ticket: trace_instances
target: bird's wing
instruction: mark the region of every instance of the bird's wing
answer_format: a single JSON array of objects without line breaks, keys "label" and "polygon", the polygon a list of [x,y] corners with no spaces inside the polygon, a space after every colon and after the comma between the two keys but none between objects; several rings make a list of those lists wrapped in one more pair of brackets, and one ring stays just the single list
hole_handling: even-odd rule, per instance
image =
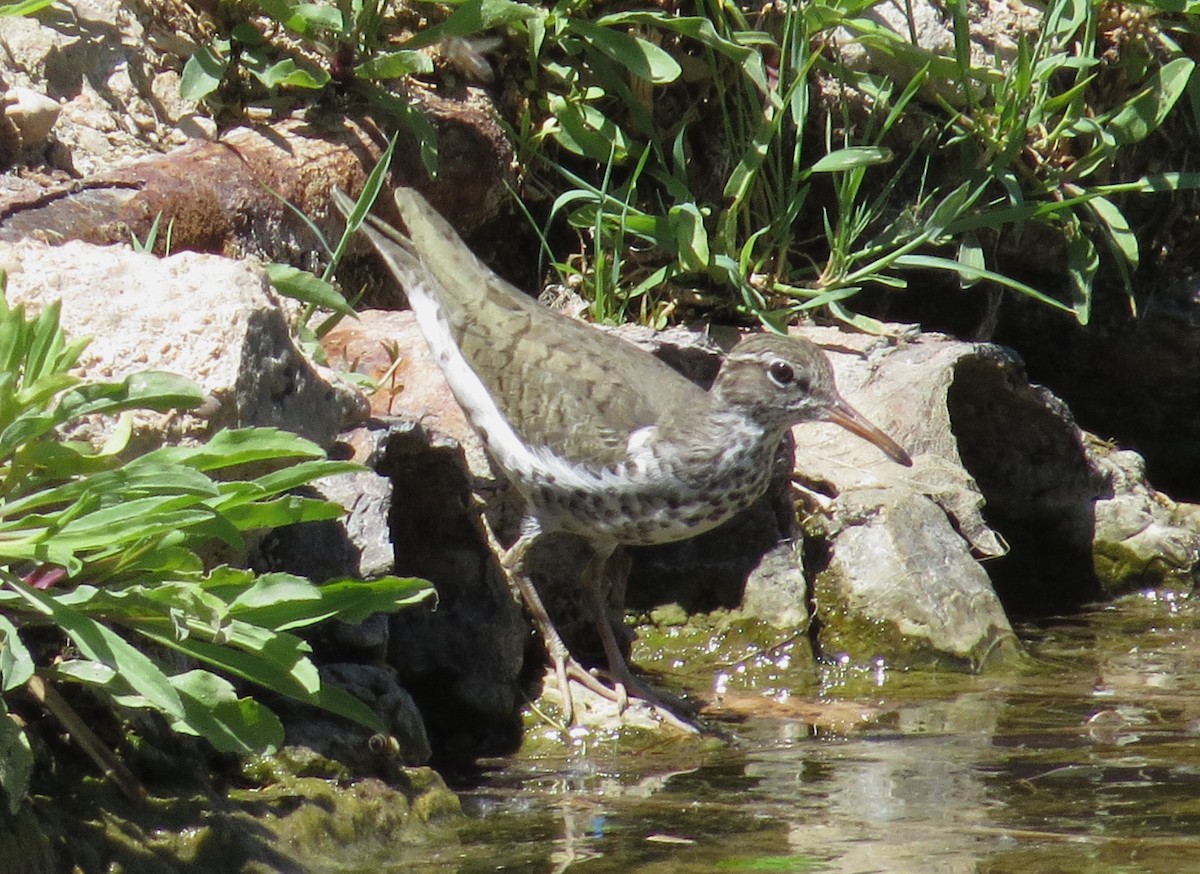
[{"label": "bird's wing", "polygon": [[[622,459],[630,432],[655,424],[670,404],[705,404],[708,395],[648,352],[549,309],[506,282],[478,260],[448,223],[415,190],[399,189],[395,197],[409,237],[372,217],[364,228],[413,303],[415,295],[435,295],[461,353],[518,436],[530,446],[543,447],[570,460],[586,460],[603,465]],[[450,372],[446,376],[469,417],[472,412]]]}]

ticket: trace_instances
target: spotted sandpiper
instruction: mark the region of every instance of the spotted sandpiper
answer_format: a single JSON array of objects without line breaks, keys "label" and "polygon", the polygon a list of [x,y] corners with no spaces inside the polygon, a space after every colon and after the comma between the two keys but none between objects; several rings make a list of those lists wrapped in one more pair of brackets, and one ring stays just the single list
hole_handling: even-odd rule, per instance
[{"label": "spotted sandpiper", "polygon": [[[503,565],[532,613],[554,667],[568,723],[572,718],[571,679],[623,705],[628,694],[644,699],[669,721],[688,728],[661,696],[631,673],[601,606],[600,581],[609,558],[618,546],[657,544],[685,539],[712,529],[751,504],[767,490],[779,444],[792,426],[807,421],[832,421],[872,443],[900,465],[913,463],[905,450],[844,401],[836,391],[830,364],[820,348],[804,339],[759,333],[743,339],[727,354],[711,390],[704,391],[645,350],[538,304],[482,264],[441,216],[416,191],[400,188],[394,195],[407,235],[370,216],[363,228],[406,293],[418,325],[457,400],[496,464],[525,500],[527,512],[518,540],[503,556]],[[576,661],[555,629],[524,566],[526,553],[538,534],[551,531],[569,531],[586,539],[595,551],[581,582],[609,663],[610,688]],[[354,204],[339,191],[336,202],[348,216]]]}]

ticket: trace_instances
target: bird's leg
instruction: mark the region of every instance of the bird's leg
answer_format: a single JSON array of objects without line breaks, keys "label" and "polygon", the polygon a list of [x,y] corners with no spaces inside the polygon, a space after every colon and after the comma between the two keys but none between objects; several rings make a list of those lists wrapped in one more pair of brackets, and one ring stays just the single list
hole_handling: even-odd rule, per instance
[{"label": "bird's leg", "polygon": [[586,570],[581,583],[593,613],[595,627],[600,637],[608,663],[608,673],[614,687],[615,697],[610,693],[608,697],[617,703],[619,710],[624,710],[629,694],[645,702],[666,722],[687,733],[696,733],[698,729],[696,725],[679,716],[678,712],[688,710],[682,701],[652,688],[634,675],[622,653],[608,618],[601,585],[605,570],[614,551],[613,547],[597,548],[597,554]]},{"label": "bird's leg", "polygon": [[616,700],[614,692],[578,663],[562,639],[525,567],[525,560],[529,549],[541,531],[536,519],[527,518],[523,524],[521,534],[516,543],[507,551],[501,546],[485,515],[480,511],[478,518],[488,544],[499,559],[506,577],[528,609],[545,646],[555,673],[556,682],[561,695],[564,720],[568,725],[573,723],[574,705],[568,680],[573,679],[595,693],[609,700]]},{"label": "bird's leg", "polygon": [[632,676],[609,621],[601,585],[607,565],[615,550],[615,545],[598,546],[581,579],[581,585],[593,616],[593,622],[601,640],[613,685],[618,712],[623,712],[628,703],[628,690]]},{"label": "bird's leg", "polygon": [[568,685],[566,663],[571,657],[570,653],[553,623],[531,579],[525,572],[525,557],[538,532],[522,534],[510,550],[498,552],[502,566],[511,583],[518,591],[537,627],[555,671],[556,681],[562,694],[565,721],[570,724],[573,717],[573,704]]}]

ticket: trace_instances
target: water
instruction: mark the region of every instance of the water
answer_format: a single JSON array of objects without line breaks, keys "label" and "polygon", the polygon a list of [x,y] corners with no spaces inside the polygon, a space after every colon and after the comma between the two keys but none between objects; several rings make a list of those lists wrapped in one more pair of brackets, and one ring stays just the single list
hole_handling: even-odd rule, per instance
[{"label": "water", "polygon": [[583,737],[569,754],[531,754],[497,765],[462,793],[470,818],[458,831],[459,844],[418,860],[407,870],[640,872],[745,871],[897,872],[948,874],[960,872],[1170,872],[1200,870],[1200,608],[1183,593],[1135,596],[1088,614],[1019,630],[1030,655],[1027,665],[998,677],[887,671],[885,665],[795,668],[796,690],[781,689],[775,672],[770,699],[744,691],[723,722],[735,739],[716,745],[683,745]]}]

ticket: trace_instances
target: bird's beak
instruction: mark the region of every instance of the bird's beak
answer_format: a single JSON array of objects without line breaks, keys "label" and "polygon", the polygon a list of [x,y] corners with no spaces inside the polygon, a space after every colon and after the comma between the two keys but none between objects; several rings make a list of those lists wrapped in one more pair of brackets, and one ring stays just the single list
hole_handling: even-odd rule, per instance
[{"label": "bird's beak", "polygon": [[913,463],[911,457],[904,449],[885,433],[872,423],[840,397],[835,397],[825,408],[824,420],[832,422],[875,445],[893,460],[902,465],[910,467]]}]

